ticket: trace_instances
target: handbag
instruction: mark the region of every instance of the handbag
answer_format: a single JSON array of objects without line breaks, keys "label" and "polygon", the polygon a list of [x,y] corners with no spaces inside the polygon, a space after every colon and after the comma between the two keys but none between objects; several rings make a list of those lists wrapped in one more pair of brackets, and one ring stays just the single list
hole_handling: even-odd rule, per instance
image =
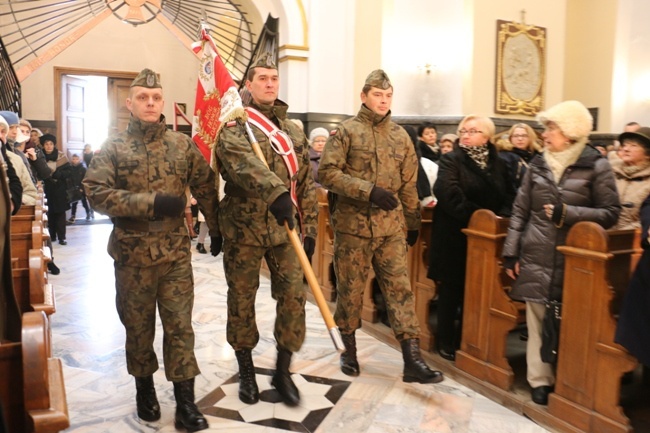
[{"label": "handbag", "polygon": [[560,332],[562,304],[561,301],[552,301],[550,300],[545,303],[545,311],[542,323],[542,342],[540,350],[541,360],[546,363],[556,364],[558,355]]},{"label": "handbag", "polygon": [[71,203],[79,201],[82,199],[82,193],[79,187],[75,186],[70,187],[66,188],[66,199],[68,203]]}]

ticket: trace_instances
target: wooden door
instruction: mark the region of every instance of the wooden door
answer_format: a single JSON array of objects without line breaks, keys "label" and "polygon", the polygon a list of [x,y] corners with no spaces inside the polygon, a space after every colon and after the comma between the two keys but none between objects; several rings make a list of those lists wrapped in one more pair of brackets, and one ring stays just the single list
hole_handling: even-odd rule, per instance
[{"label": "wooden door", "polygon": [[133,78],[126,79],[124,78],[108,78],[108,92],[109,114],[110,118],[109,127],[109,136],[116,133],[124,131],[129,123],[130,113],[126,106],[125,102],[128,96],[131,82],[133,81]]},{"label": "wooden door", "polygon": [[68,157],[74,153],[81,154],[85,144],[86,126],[86,111],[88,95],[87,88],[88,82],[82,78],[65,75],[62,78],[62,89],[61,106],[62,110],[61,139],[58,145],[59,149],[67,153]]}]

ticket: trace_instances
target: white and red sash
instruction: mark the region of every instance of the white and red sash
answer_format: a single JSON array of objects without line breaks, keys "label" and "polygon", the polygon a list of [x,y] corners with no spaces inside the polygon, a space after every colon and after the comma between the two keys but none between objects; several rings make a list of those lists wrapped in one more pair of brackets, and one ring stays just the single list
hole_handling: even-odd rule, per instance
[{"label": "white and red sash", "polygon": [[268,139],[272,149],[282,158],[289,174],[290,180],[290,194],[292,201],[299,212],[298,213],[302,220],[302,216],[298,202],[297,193],[297,175],[299,168],[298,159],[295,153],[293,143],[289,135],[280,129],[263,114],[254,108],[250,107],[245,108],[248,115],[248,122],[263,132]]}]

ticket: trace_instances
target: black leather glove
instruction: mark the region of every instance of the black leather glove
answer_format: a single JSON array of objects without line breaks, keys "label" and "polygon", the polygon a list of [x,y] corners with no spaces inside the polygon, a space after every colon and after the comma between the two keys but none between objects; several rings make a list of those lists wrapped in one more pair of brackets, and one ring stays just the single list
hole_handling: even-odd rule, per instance
[{"label": "black leather glove", "polygon": [[284,222],[287,221],[289,228],[292,229],[295,227],[294,217],[293,216],[295,212],[294,207],[288,192],[286,192],[277,197],[276,199],[269,207],[270,211],[276,219],[279,225],[284,225]]},{"label": "black leather glove", "polygon": [[517,257],[503,257],[502,266],[505,269],[514,270],[517,262],[518,262],[519,258]]},{"label": "black leather glove", "polygon": [[154,199],[153,210],[156,217],[162,216],[171,217],[177,217],[183,215],[185,208],[185,200],[181,197],[165,194],[157,194]]},{"label": "black leather glove", "polygon": [[563,224],[564,217],[566,216],[566,210],[565,205],[561,202],[553,206],[553,211],[551,219],[553,223],[557,225],[559,224]]},{"label": "black leather glove", "polygon": [[211,255],[216,257],[221,252],[222,248],[223,239],[222,236],[211,236],[211,242],[210,249]]},{"label": "black leather glove", "polygon": [[303,241],[303,246],[305,253],[307,257],[310,262],[315,250],[315,239],[311,237],[305,237]]},{"label": "black leather glove", "polygon": [[407,233],[406,239],[407,243],[410,247],[414,246],[417,241],[419,234],[419,230],[408,230]]},{"label": "black leather glove", "polygon": [[379,207],[380,209],[388,211],[396,208],[398,204],[398,201],[394,194],[381,187],[375,186],[371,191],[369,199],[373,203]]}]

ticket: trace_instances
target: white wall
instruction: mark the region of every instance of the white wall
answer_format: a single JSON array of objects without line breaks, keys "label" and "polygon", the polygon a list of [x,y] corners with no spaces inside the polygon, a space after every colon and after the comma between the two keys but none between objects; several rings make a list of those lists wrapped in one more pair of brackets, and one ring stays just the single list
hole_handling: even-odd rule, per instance
[{"label": "white wall", "polygon": [[136,27],[125,24],[115,17],[111,16],[102,22],[83,37],[52,60],[33,73],[21,84],[23,93],[24,117],[29,119],[54,120],[54,82],[53,67],[60,66],[75,68],[138,72],[144,68],[152,69],[160,74],[166,102],[164,113],[169,124],[173,122],[173,102],[187,102],[188,109],[193,108],[199,63],[194,54],[156,20]]},{"label": "white wall", "polygon": [[[347,0],[314,0],[309,3],[308,17],[309,23],[309,58],[306,64],[308,81],[302,92],[305,96],[306,107],[308,112],[350,114],[356,111],[359,101],[357,94],[361,91],[353,88],[354,54],[355,2]],[[297,83],[291,82],[291,87]]]},{"label": "white wall", "polygon": [[[382,66],[388,74],[395,88],[392,112],[396,115],[458,115],[462,113],[461,100],[462,90],[462,67],[461,56],[467,49],[461,25],[463,18],[463,3],[459,1],[434,1],[418,0],[398,1],[385,2],[382,54]],[[425,65],[430,64],[428,75]]]},{"label": "white wall", "polygon": [[619,15],[616,22],[617,28],[617,36],[614,61],[614,76],[612,90],[612,132],[621,132],[625,124],[631,121],[636,121],[645,126],[650,126],[650,57],[647,52],[650,45],[650,26],[648,26],[648,20],[650,16],[650,3],[645,0],[619,0]]},{"label": "white wall", "polygon": [[[545,105],[550,106],[566,98],[570,89],[566,88],[567,46],[576,49],[567,38],[567,30],[580,26],[580,22],[567,23],[567,0],[452,0],[243,0],[243,9],[258,8],[250,14],[253,21],[261,22],[270,14],[280,18],[280,44],[287,59],[280,64],[281,83],[280,98],[289,103],[292,112],[330,113],[353,115],[359,108],[359,93],[366,75],[379,66],[389,74],[395,88],[394,115],[463,115],[472,112],[494,115],[496,48],[496,19],[520,21],[520,10],[526,9],[525,22],[547,28],[547,58]],[[115,17],[109,17],[71,46],[31,75],[22,84],[25,117],[37,120],[54,120],[53,66],[136,72],[148,66],[161,74],[167,101],[165,115],[171,123],[172,102],[185,102],[191,112],[193,106],[198,64],[193,54],[156,20],[137,27],[123,24]],[[613,71],[611,82],[599,82],[586,73],[583,93],[594,89],[611,95],[612,107],[601,107],[601,122],[616,130],[631,119],[650,126],[650,57],[646,54],[650,41],[650,28],[646,25],[650,10],[648,0],[598,0],[616,2],[618,15],[611,18],[611,25],[616,27],[614,54],[609,53]],[[432,71],[427,75],[424,66],[429,63]]]}]

